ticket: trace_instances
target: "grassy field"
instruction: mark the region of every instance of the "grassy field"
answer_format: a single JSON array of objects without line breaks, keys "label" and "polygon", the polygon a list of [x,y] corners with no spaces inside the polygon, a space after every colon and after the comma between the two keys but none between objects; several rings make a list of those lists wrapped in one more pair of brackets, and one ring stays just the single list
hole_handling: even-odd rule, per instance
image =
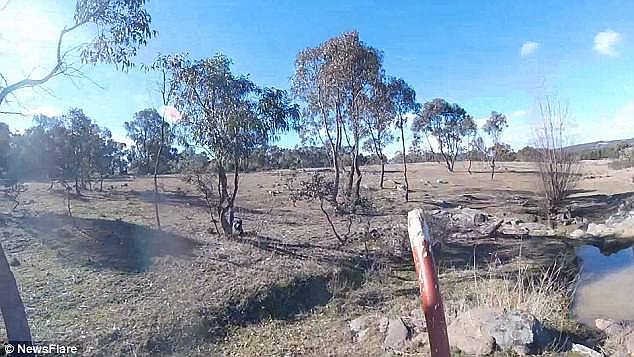
[{"label": "grassy field", "polygon": [[[474,173],[469,175],[459,162],[457,172],[449,173],[439,163],[410,164],[410,203],[403,202],[402,194],[391,188],[402,181],[399,165],[389,165],[385,190],[378,189],[378,167],[364,167],[364,193],[375,204],[377,213],[364,218],[352,228],[359,232],[375,230],[380,236],[367,247],[357,239],[342,247],[332,235],[316,205],[300,201],[294,208],[283,184],[292,171],[250,173],[242,176],[237,201],[237,216],[244,220],[245,236],[224,238],[214,233],[205,204],[194,188],[177,177],[161,177],[161,216],[164,232],[154,230],[152,178],[142,177],[105,181],[103,192],[87,191],[72,200],[72,217],[67,216],[62,188],[47,191],[48,183],[29,183],[18,210],[4,219],[0,240],[8,256],[17,258],[21,265],[13,267],[36,340],[77,344],[84,355],[106,356],[175,355],[384,355],[378,338],[371,336],[363,344],[354,342],[346,324],[359,315],[401,316],[418,307],[417,286],[407,249],[406,214],[410,209],[454,205],[482,209],[497,216],[539,217],[542,207],[534,169],[530,163],[504,163],[493,181],[484,166],[474,163]],[[582,242],[559,237],[526,239],[501,237],[464,241],[445,240],[437,259],[448,319],[466,308],[483,305],[526,308],[551,326],[577,339],[588,335],[588,331],[568,318],[571,282],[576,272],[573,248]],[[611,197],[628,196],[633,187],[630,170],[611,171],[604,161],[585,166],[578,191],[573,198],[591,221],[604,219],[615,208]],[[411,346],[410,353],[425,353],[425,343]],[[310,173],[298,172],[298,179],[307,178]],[[271,196],[272,189],[282,192]]]}]

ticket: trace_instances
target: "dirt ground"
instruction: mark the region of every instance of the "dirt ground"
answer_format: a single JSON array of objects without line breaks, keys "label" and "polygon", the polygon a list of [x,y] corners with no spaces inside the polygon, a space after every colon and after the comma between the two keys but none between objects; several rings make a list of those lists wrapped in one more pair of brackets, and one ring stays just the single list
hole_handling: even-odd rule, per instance
[{"label": "dirt ground", "polygon": [[[403,182],[399,165],[388,165],[385,190],[378,189],[379,167],[364,167],[364,192],[376,206],[376,214],[364,218],[352,228],[361,232],[369,226],[381,232],[381,239],[368,248],[376,258],[369,263],[366,248],[358,241],[341,247],[327,227],[327,223],[314,203],[291,203],[283,183],[292,174],[290,170],[243,174],[237,200],[237,216],[244,220],[245,236],[232,238],[220,237],[213,231],[205,203],[195,189],[175,176],[161,177],[161,217],[164,233],[155,230],[151,177],[140,177],[105,181],[103,192],[87,191],[72,200],[72,218],[67,215],[61,186],[48,191],[48,183],[29,183],[16,212],[4,218],[0,239],[8,256],[21,262],[13,267],[36,340],[77,345],[83,355],[108,356],[174,355],[179,356],[238,355],[384,355],[379,341],[354,342],[346,325],[352,318],[369,313],[396,315],[417,308],[417,287],[406,248],[406,214],[410,209],[459,206],[478,208],[497,215],[539,215],[542,204],[532,163],[503,163],[493,182],[486,166],[474,162],[474,174],[468,174],[462,162],[452,174],[438,163],[409,164],[410,202],[405,204],[401,193],[392,188]],[[511,263],[520,257],[533,268],[544,267],[568,254],[578,242],[562,238],[516,239],[505,237],[467,242],[445,242],[437,259],[449,318],[456,312],[451,297],[469,279],[468,270],[494,262]],[[577,193],[571,198],[580,213],[592,221],[604,220],[618,205],[620,199],[633,194],[632,170],[609,171],[606,161],[585,162]],[[310,173],[298,172],[298,179],[307,178]],[[411,353],[426,353],[424,345]],[[275,196],[267,191],[281,191]]]}]

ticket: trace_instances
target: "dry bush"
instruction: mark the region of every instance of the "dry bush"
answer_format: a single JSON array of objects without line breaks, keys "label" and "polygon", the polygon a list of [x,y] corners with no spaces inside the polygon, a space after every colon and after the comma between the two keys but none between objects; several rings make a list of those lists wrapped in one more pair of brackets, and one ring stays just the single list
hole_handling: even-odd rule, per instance
[{"label": "dry bush", "polygon": [[[319,207],[327,221],[332,232],[341,244],[346,244],[350,239],[358,234],[352,230],[353,224],[361,222],[361,216],[366,215],[375,209],[367,197],[356,197],[345,195],[340,202],[335,200],[337,188],[335,184],[324,176],[318,173],[314,173],[309,180],[302,180],[297,187],[290,192],[289,197],[294,204],[299,201],[319,202]],[[335,217],[345,218],[344,228],[338,227]]]},{"label": "dry bush", "polygon": [[567,106],[553,97],[546,97],[539,105],[541,120],[541,126],[536,133],[536,145],[538,152],[537,166],[539,173],[540,183],[549,209],[553,210],[561,201],[567,197],[576,186],[579,180],[579,174],[580,164],[577,156],[565,147],[569,144],[568,133],[569,123]]},{"label": "dry bush", "polygon": [[609,168],[615,170],[619,170],[627,168],[631,168],[634,167],[634,158],[627,158],[625,159],[620,159],[609,162],[608,165]]}]

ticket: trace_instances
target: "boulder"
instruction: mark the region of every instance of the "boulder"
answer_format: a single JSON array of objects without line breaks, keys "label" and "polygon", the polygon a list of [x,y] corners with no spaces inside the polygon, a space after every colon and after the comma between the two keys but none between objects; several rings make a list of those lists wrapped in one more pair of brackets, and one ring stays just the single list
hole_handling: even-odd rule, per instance
[{"label": "boulder", "polygon": [[494,319],[498,312],[492,309],[482,309],[473,309],[462,313],[457,316],[448,327],[448,335],[451,346],[467,354],[479,356],[490,354],[495,349],[495,339],[485,330],[484,322]]},{"label": "boulder", "polygon": [[395,319],[390,319],[388,325],[385,339],[383,345],[384,349],[389,350],[399,351],[405,347],[406,343],[410,336],[408,329],[400,318]]},{"label": "boulder", "polygon": [[539,350],[549,344],[551,340],[549,333],[547,333],[540,322],[532,315],[526,312],[518,311],[510,311],[498,316],[486,324],[487,331],[495,340],[497,346],[503,350],[512,350],[520,354],[527,354]]},{"label": "boulder", "polygon": [[521,355],[535,352],[540,350],[551,342],[552,338],[535,317],[528,313],[520,311],[512,311],[504,312],[494,309],[480,309],[468,310],[460,314],[448,327],[449,339],[452,346],[467,354],[478,355],[485,355],[490,353],[497,347],[502,350],[511,350]]}]

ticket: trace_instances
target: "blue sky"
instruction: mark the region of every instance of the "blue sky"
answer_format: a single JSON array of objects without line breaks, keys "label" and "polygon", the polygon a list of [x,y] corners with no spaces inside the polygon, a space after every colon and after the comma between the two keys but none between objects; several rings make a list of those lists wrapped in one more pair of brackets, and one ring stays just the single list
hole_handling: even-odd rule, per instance
[{"label": "blue sky", "polygon": [[[358,30],[363,41],[383,51],[386,70],[391,75],[402,77],[415,88],[420,103],[439,96],[458,103],[481,122],[493,110],[507,114],[511,122],[502,139],[517,149],[531,143],[531,129],[535,122],[535,104],[541,96],[553,93],[568,103],[574,121],[573,140],[579,142],[634,137],[634,1],[391,1],[184,1],[150,0],[148,5],[159,36],[140,52],[138,62],[148,62],[158,53],[189,51],[196,59],[222,52],[234,59],[236,72],[247,73],[260,85],[289,88],[296,52],[346,31]],[[59,113],[70,107],[80,107],[101,125],[108,126],[119,139],[124,138],[123,123],[139,110],[160,105],[149,75],[136,72],[120,73],[107,65],[86,68],[89,75],[102,89],[85,80],[75,84],[63,78],[54,79],[46,86],[50,93],[39,90],[24,90],[17,93],[21,103],[4,106],[1,110],[17,109],[30,112]],[[51,65],[56,32],[72,20],[72,1],[14,0],[0,16],[0,72],[10,74],[14,79],[35,69],[34,75]],[[1,116],[14,130],[30,126],[30,117]],[[286,135],[280,144],[290,146],[298,143],[296,135]],[[76,39],[90,35],[87,30]]]}]

